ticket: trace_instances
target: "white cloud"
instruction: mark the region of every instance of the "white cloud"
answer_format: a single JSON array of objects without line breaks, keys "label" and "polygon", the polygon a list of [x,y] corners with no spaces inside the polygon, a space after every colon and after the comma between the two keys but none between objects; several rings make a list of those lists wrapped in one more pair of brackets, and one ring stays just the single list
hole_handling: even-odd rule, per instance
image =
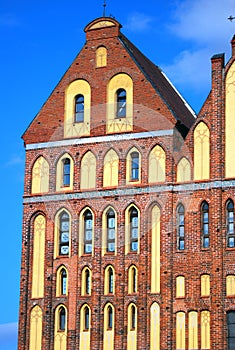
[{"label": "white cloud", "polygon": [[169,65],[162,66],[163,71],[168,75],[173,82],[179,86],[186,86],[191,87],[196,90],[201,89],[201,86],[205,86],[207,88],[210,77],[210,54],[208,49],[202,49],[194,52],[188,50],[182,51],[179,55],[175,57],[173,63]]},{"label": "white cloud", "polygon": [[149,16],[144,14],[144,13],[135,12],[130,15],[129,16],[127,20],[127,24],[125,24],[125,28],[130,30],[134,32],[140,32],[149,29],[150,25],[153,20],[153,18]]},{"label": "white cloud", "polygon": [[176,36],[182,41],[184,49],[175,56],[172,63],[162,68],[166,71],[172,81],[182,87],[190,86],[196,90],[207,90],[210,83],[210,77],[211,73],[210,62],[211,57],[215,54],[225,52],[227,61],[230,57],[231,53],[230,41],[235,33],[235,21],[231,23],[227,18],[231,15],[235,16],[235,0],[199,0],[195,1],[189,0],[177,0],[175,9],[173,13],[171,23],[167,26],[173,36]]},{"label": "white cloud", "polygon": [[12,323],[0,324],[0,348],[3,349],[4,349],[2,346],[11,342],[17,342],[18,327],[18,323],[14,322],[16,323]]}]

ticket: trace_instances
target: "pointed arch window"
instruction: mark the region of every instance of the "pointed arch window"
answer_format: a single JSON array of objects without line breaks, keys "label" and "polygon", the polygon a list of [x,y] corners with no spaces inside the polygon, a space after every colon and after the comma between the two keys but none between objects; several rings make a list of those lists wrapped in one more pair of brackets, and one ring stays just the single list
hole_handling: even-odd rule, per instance
[{"label": "pointed arch window", "polygon": [[107,322],[108,320],[107,325],[108,327],[106,328],[111,329],[113,328],[113,308],[109,305],[107,309],[107,316],[108,318]]},{"label": "pointed arch window", "polygon": [[227,338],[228,350],[232,350],[234,349],[235,341],[235,311],[228,311],[227,314]]},{"label": "pointed arch window", "polygon": [[69,221],[69,214],[64,211],[63,211],[60,216],[59,221],[59,254],[62,255],[68,255],[69,253],[69,228],[70,224]]},{"label": "pointed arch window", "polygon": [[84,122],[84,96],[82,94],[78,94],[80,95],[75,96],[75,122],[79,123],[80,122]]},{"label": "pointed arch window", "polygon": [[232,248],[234,248],[235,246],[235,239],[234,222],[234,204],[232,200],[229,200],[227,203],[226,207],[227,213],[227,247]]},{"label": "pointed arch window", "polygon": [[133,266],[130,266],[128,273],[128,294],[137,293],[137,274],[138,272],[136,266],[132,265]]},{"label": "pointed arch window", "polygon": [[92,245],[93,227],[93,217],[91,211],[88,209],[87,209],[84,214],[84,253],[87,254],[91,254],[92,252]]},{"label": "pointed arch window", "polygon": [[133,152],[132,152],[130,156],[131,156],[131,179],[132,181],[136,181],[139,180],[139,153],[135,151]]},{"label": "pointed arch window", "polygon": [[88,307],[89,306],[85,306],[84,311],[84,330],[89,330],[90,326],[90,311]]},{"label": "pointed arch window", "polygon": [[133,207],[133,208],[130,209],[130,251],[136,252],[137,251],[138,251],[138,235],[139,228],[138,217],[138,213],[137,209]]},{"label": "pointed arch window", "polygon": [[185,248],[185,221],[184,223],[185,215],[184,206],[181,204],[180,204],[177,209],[177,233],[178,239],[177,246],[178,250],[184,250]]},{"label": "pointed arch window", "polygon": [[66,268],[62,267],[58,269],[57,274],[57,296],[67,295],[68,279]]},{"label": "pointed arch window", "polygon": [[70,160],[69,158],[65,158],[64,160],[63,158],[63,187],[70,186],[70,175],[71,167]]},{"label": "pointed arch window", "polygon": [[115,273],[114,268],[110,265],[106,267],[105,271],[105,275],[104,292],[106,294],[114,294],[115,286]]},{"label": "pointed arch window", "polygon": [[88,267],[84,267],[82,271],[81,278],[82,276],[81,287],[81,294],[84,295],[90,295],[91,293],[91,271]]},{"label": "pointed arch window", "polygon": [[131,328],[132,330],[136,329],[136,322],[137,324],[136,319],[136,307],[135,305],[131,305],[131,321],[130,319],[131,323]]},{"label": "pointed arch window", "polygon": [[58,330],[61,331],[65,331],[66,327],[66,311],[64,307],[62,305],[59,309],[58,314],[59,317],[58,322],[59,320],[58,326]]},{"label": "pointed arch window", "polygon": [[118,89],[116,93],[117,108],[116,113],[116,117],[119,118],[125,118],[126,116],[126,91],[123,89]]},{"label": "pointed arch window", "polygon": [[115,214],[113,210],[111,209],[110,209],[107,214],[107,243],[106,248],[107,246],[107,252],[113,253],[114,251],[115,253],[115,243],[116,229],[116,225]]},{"label": "pointed arch window", "polygon": [[205,202],[202,204],[201,211],[202,223],[201,221],[202,228],[201,226],[202,234],[202,247],[205,248],[209,248],[210,244],[209,231],[209,206],[207,202]]}]

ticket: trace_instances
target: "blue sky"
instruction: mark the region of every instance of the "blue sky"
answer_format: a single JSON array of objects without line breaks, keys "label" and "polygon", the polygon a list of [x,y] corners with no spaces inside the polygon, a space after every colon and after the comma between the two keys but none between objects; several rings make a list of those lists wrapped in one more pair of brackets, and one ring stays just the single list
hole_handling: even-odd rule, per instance
[{"label": "blue sky", "polygon": [[[22,213],[22,204],[24,165],[24,149],[21,136],[50,94],[85,42],[84,27],[95,18],[102,16],[103,10],[102,5],[103,1],[88,0],[84,2],[59,0],[22,1],[10,0],[0,0],[0,74],[1,120],[2,124],[0,176],[4,180],[2,188],[2,217],[4,223],[1,235],[1,248],[0,260],[2,268],[2,278],[0,292],[0,349],[9,350],[16,350],[19,290]],[[230,41],[235,31],[235,22],[228,21],[227,17],[235,14],[235,0],[150,0],[145,2],[138,0],[129,0],[121,5],[119,1],[107,0],[106,16],[112,15],[123,25],[122,32],[147,56],[164,71],[193,109],[197,112],[207,96],[210,89],[210,59],[213,54],[225,52],[227,61],[230,56]]]}]

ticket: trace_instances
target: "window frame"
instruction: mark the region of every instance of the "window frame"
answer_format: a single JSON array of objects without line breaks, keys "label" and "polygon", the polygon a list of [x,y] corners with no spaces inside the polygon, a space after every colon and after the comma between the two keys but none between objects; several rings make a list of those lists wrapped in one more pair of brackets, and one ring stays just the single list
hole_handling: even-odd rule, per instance
[{"label": "window frame", "polygon": [[119,88],[116,92],[116,117],[117,119],[126,118],[126,110],[127,94],[125,89],[121,88]]},{"label": "window frame", "polygon": [[[203,250],[204,249],[208,249],[210,248],[210,244],[209,223],[209,204],[205,201],[204,201],[201,206],[201,230],[202,242],[201,242]],[[208,242],[208,243],[205,242],[209,241]],[[206,228],[207,226],[207,230]]]},{"label": "window frame", "polygon": [[[93,215],[90,209],[87,208],[84,212],[83,215],[83,219],[84,233],[83,238],[84,236],[84,247],[83,254],[90,255],[88,254],[92,254],[93,248]],[[91,249],[88,249],[88,252],[87,249],[89,245]],[[90,235],[90,239],[87,238],[88,235]],[[89,225],[88,221],[91,221]],[[88,225],[90,226],[88,228],[87,225]]]},{"label": "window frame", "polygon": [[141,180],[140,179],[140,157],[139,152],[135,151],[132,151],[130,154],[130,164],[131,162],[130,171],[130,181],[134,181],[133,182]]},{"label": "window frame", "polygon": [[85,105],[85,99],[83,94],[79,94],[74,97],[74,122],[77,123],[84,123]]},{"label": "window frame", "polygon": [[62,160],[63,165],[62,170],[63,168],[62,174],[63,172],[62,177],[63,179],[62,184],[63,182],[63,187],[70,187],[71,171],[71,162],[70,158],[67,157]]},{"label": "window frame", "polygon": [[[70,217],[66,210],[64,210],[60,213],[59,218],[59,247],[58,245],[59,251],[59,256],[69,256],[70,244]],[[68,229],[67,230],[63,229],[63,223],[67,223],[68,227]],[[63,237],[64,234],[68,234],[68,239],[65,241]],[[63,253],[60,251],[64,248],[67,248],[67,253]],[[64,218],[63,220],[62,216],[65,215],[66,215],[66,219]]]},{"label": "window frame", "polygon": [[[116,218],[115,211],[111,208],[109,208],[106,214],[106,253],[112,254],[111,253],[115,254],[116,252]],[[109,245],[112,244],[113,244],[114,249],[113,250],[109,249]],[[110,238],[110,233],[114,234],[113,235],[113,238]],[[113,223],[110,227],[110,218]]]},{"label": "window frame", "polygon": [[[229,199],[226,204],[226,221],[227,239],[227,248],[235,248],[235,238],[234,219],[234,204],[232,200],[230,199]],[[230,244],[230,239],[232,243],[233,242],[234,243]],[[232,214],[232,215],[230,214],[231,212]],[[232,231],[231,229],[232,227]]]},{"label": "window frame", "polygon": [[[136,209],[133,205],[129,210],[129,214],[130,228],[129,232],[130,244],[130,252],[134,252],[132,253],[138,252],[139,238],[139,214],[137,208]],[[135,237],[135,232],[137,229],[137,237]],[[136,246],[136,248],[134,250],[133,245],[134,243]],[[137,226],[135,223],[137,220]]]},{"label": "window frame", "polygon": [[[185,249],[185,210],[183,205],[181,204],[180,203],[177,207],[177,250],[182,251],[186,250]],[[181,247],[181,243],[183,242],[183,247]],[[183,217],[183,221],[182,219]]]}]

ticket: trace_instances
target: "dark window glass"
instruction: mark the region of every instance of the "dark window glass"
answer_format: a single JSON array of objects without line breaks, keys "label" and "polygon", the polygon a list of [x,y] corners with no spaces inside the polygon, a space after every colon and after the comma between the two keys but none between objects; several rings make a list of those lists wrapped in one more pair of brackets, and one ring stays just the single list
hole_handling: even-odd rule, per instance
[{"label": "dark window glass", "polygon": [[138,213],[136,208],[132,208],[130,211],[130,251],[138,251],[138,229],[139,231],[138,222]]},{"label": "dark window glass", "polygon": [[59,312],[59,330],[61,331],[65,331],[66,323],[66,312],[64,307],[60,307]]},{"label": "dark window glass", "polygon": [[234,206],[233,201],[229,200],[226,207],[227,209],[227,245],[230,249],[231,248],[235,247],[235,240],[234,223]]},{"label": "dark window glass", "polygon": [[185,231],[184,214],[184,209],[183,205],[179,205],[177,211],[177,227],[178,245],[178,249],[180,250],[184,250],[185,248]]},{"label": "dark window glass", "polygon": [[112,329],[113,327],[113,310],[111,306],[108,306],[108,311],[107,309],[108,317],[108,329]]},{"label": "dark window glass", "polygon": [[235,311],[230,311],[228,312],[227,313],[227,334],[228,350],[234,350],[235,348]]},{"label": "dark window glass", "polygon": [[90,324],[90,315],[89,308],[86,306],[84,309],[84,330],[89,330]]},{"label": "dark window glass", "polygon": [[133,304],[131,307],[131,329],[135,329],[136,327],[136,308]]},{"label": "dark window glass", "polygon": [[110,266],[108,269],[108,291],[111,295],[114,291],[114,275],[113,270]]},{"label": "dark window glass", "polygon": [[119,89],[116,94],[117,102],[117,109],[116,116],[117,118],[121,118],[126,117],[126,91],[123,89]]},{"label": "dark window glass", "polygon": [[85,272],[85,292],[86,294],[90,294],[91,290],[91,275],[89,269],[86,269]]},{"label": "dark window glass", "polygon": [[131,180],[139,180],[139,156],[138,152],[132,152],[131,155]]},{"label": "dark window glass", "polygon": [[92,252],[92,243],[93,225],[93,221],[92,214],[90,210],[86,210],[84,214],[84,253],[87,254],[91,254]]},{"label": "dark window glass", "polygon": [[115,252],[115,243],[116,229],[115,224],[116,226],[115,219],[115,214],[113,210],[111,209],[110,209],[107,214],[107,252]]},{"label": "dark window glass", "polygon": [[84,120],[84,96],[82,95],[77,95],[75,98],[75,122],[83,122]]},{"label": "dark window glass", "polygon": [[67,274],[65,269],[62,269],[61,272],[60,277],[61,275],[61,293],[62,295],[66,295],[67,289]]},{"label": "dark window glass", "polygon": [[62,255],[68,255],[69,253],[69,216],[66,212],[62,212],[60,216],[60,226],[59,249],[59,254]]},{"label": "dark window glass", "polygon": [[70,186],[70,160],[69,158],[65,158],[63,161],[63,186]]},{"label": "dark window glass", "polygon": [[201,209],[202,221],[202,247],[205,248],[209,248],[210,244],[209,233],[209,206],[205,201],[202,205]]},{"label": "dark window glass", "polygon": [[135,267],[133,267],[132,270],[132,284],[133,282],[132,289],[133,293],[136,293],[137,291],[137,271]]}]

